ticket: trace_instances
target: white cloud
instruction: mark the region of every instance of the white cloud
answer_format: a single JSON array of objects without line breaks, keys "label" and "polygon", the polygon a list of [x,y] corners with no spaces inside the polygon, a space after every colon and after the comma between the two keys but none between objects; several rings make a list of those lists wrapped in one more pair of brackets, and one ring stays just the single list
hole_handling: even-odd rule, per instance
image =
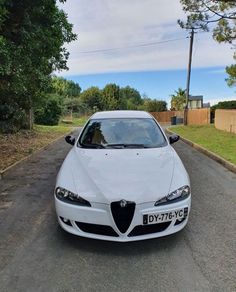
[{"label": "white cloud", "polygon": [[[70,70],[61,74],[65,75],[70,75],[111,72],[182,69],[187,67],[188,56],[189,40],[185,38],[188,33],[180,29],[177,24],[177,19],[185,17],[178,0],[128,0],[69,0],[62,7],[68,14],[70,22],[74,24],[74,30],[78,35],[78,40],[68,45],[68,49],[70,53],[70,58],[68,64]],[[220,45],[213,41],[210,33],[202,33],[197,35],[194,44],[193,67],[202,67],[223,66],[232,63],[232,52],[227,45]],[[123,48],[135,45],[146,43],[162,41],[176,38],[183,38],[182,40],[146,47],[121,49],[107,52],[101,52],[86,54],[81,52],[110,48]]]}]

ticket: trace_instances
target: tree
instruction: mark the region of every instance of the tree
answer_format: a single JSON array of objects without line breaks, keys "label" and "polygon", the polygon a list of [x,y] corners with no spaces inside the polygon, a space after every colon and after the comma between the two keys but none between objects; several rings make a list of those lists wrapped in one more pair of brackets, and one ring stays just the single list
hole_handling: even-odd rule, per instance
[{"label": "tree", "polygon": [[[38,102],[44,92],[48,89],[50,82],[50,75],[53,71],[67,69],[66,65],[69,54],[63,45],[76,39],[76,35],[72,31],[72,26],[67,20],[67,15],[57,7],[56,0],[37,0],[33,1],[27,0],[2,0],[0,4],[0,90],[1,97],[0,104],[0,130],[5,131],[16,130],[24,125],[26,114],[34,104]],[[17,118],[19,115],[24,117],[20,123]],[[12,125],[5,129],[4,125]]]},{"label": "tree", "polygon": [[47,94],[41,101],[41,106],[36,109],[34,114],[35,122],[35,123],[45,125],[57,125],[60,119],[61,113],[62,115],[63,104],[62,97],[58,95],[54,94]]},{"label": "tree", "polygon": [[114,84],[107,84],[104,88],[102,92],[103,98],[103,106],[104,110],[116,110],[120,108],[120,89],[118,85]]},{"label": "tree", "polygon": [[80,96],[80,100],[86,107],[92,111],[95,109],[97,110],[101,110],[103,109],[103,105],[102,92],[98,87],[91,87],[86,90],[83,91]]},{"label": "tree", "polygon": [[139,106],[139,109],[144,110],[150,112],[157,112],[166,111],[167,109],[167,105],[166,101],[161,100],[153,99],[147,97],[143,99],[143,105]]},{"label": "tree", "polygon": [[122,109],[127,110],[125,109],[131,110],[135,110],[141,103],[142,105],[142,99],[140,93],[136,89],[129,87],[131,86],[127,86],[123,88],[120,88],[120,109]]},{"label": "tree", "polygon": [[64,78],[55,76],[53,76],[52,79],[52,87],[51,91],[54,93],[58,94],[65,97],[79,97],[79,96],[81,92],[81,88],[78,83],[73,82],[72,80],[68,80]]},{"label": "tree", "polygon": [[80,97],[67,97],[63,99],[63,114],[68,115],[68,113],[70,113],[72,117],[73,112],[81,112],[81,107],[85,108],[84,107],[81,102],[79,98]]},{"label": "tree", "polygon": [[[217,42],[221,43],[223,42],[232,44],[236,48],[235,44],[236,36],[236,0],[180,0],[181,3],[185,12],[188,13],[186,22],[178,20],[179,25],[183,28],[188,29],[195,29],[199,30],[208,31],[213,27],[213,37]],[[226,71],[230,77],[227,80],[228,85],[232,86],[236,84],[236,64],[226,67]],[[236,50],[234,53],[234,58],[236,61]]]},{"label": "tree", "polygon": [[81,104],[79,100],[79,96],[81,92],[81,88],[79,84],[61,77],[53,76],[51,82],[51,87],[50,92],[53,93],[57,94],[63,97],[64,109],[64,114],[68,114],[69,111],[71,115],[75,111],[79,112],[80,110]]},{"label": "tree", "polygon": [[219,102],[215,105],[211,107],[211,110],[215,111],[217,109],[236,109],[236,100],[233,100],[229,101],[223,101]]},{"label": "tree", "polygon": [[179,89],[176,91],[175,90],[175,94],[171,95],[171,110],[183,110],[186,104],[186,91],[181,88],[177,88]]},{"label": "tree", "polygon": [[231,87],[236,85],[236,65],[230,65],[232,66],[227,66],[226,68],[226,72],[227,72],[229,76],[226,80],[228,85],[229,86]]}]

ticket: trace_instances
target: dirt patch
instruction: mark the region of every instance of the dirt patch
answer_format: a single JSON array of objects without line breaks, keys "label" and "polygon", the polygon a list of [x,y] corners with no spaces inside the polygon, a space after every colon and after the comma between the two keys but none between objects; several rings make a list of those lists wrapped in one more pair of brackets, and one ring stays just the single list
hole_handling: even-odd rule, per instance
[{"label": "dirt patch", "polygon": [[54,126],[50,132],[47,127],[47,131],[40,126],[40,128],[36,128],[34,131],[29,131],[23,130],[15,134],[0,134],[0,170],[3,170],[21,159],[31,154],[42,147],[50,143],[50,142],[63,135],[63,133],[68,133],[70,129],[67,127],[63,132],[61,128],[57,130]]}]

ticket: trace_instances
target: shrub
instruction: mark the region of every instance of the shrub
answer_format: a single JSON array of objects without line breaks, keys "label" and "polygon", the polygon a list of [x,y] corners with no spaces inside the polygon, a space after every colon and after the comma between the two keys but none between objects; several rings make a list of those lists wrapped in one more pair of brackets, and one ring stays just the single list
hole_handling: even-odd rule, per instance
[{"label": "shrub", "polygon": [[34,114],[34,120],[36,124],[49,125],[58,125],[62,112],[63,109],[62,104],[62,99],[60,96],[53,94],[49,94],[51,95],[48,95],[44,98],[42,103],[39,107],[35,109]]},{"label": "shrub", "polygon": [[18,131],[22,128],[27,128],[28,117],[25,111],[18,104],[13,101],[9,99],[8,102],[2,103],[0,105],[0,132],[3,133],[14,133]]}]

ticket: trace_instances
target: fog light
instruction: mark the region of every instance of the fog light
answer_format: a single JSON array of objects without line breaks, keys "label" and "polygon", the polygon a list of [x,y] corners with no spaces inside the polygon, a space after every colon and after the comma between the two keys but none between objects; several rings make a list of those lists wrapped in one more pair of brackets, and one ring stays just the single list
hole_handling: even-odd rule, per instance
[{"label": "fog light", "polygon": [[66,218],[60,217],[61,221],[65,224],[69,226],[73,226],[72,225],[70,220]]}]

